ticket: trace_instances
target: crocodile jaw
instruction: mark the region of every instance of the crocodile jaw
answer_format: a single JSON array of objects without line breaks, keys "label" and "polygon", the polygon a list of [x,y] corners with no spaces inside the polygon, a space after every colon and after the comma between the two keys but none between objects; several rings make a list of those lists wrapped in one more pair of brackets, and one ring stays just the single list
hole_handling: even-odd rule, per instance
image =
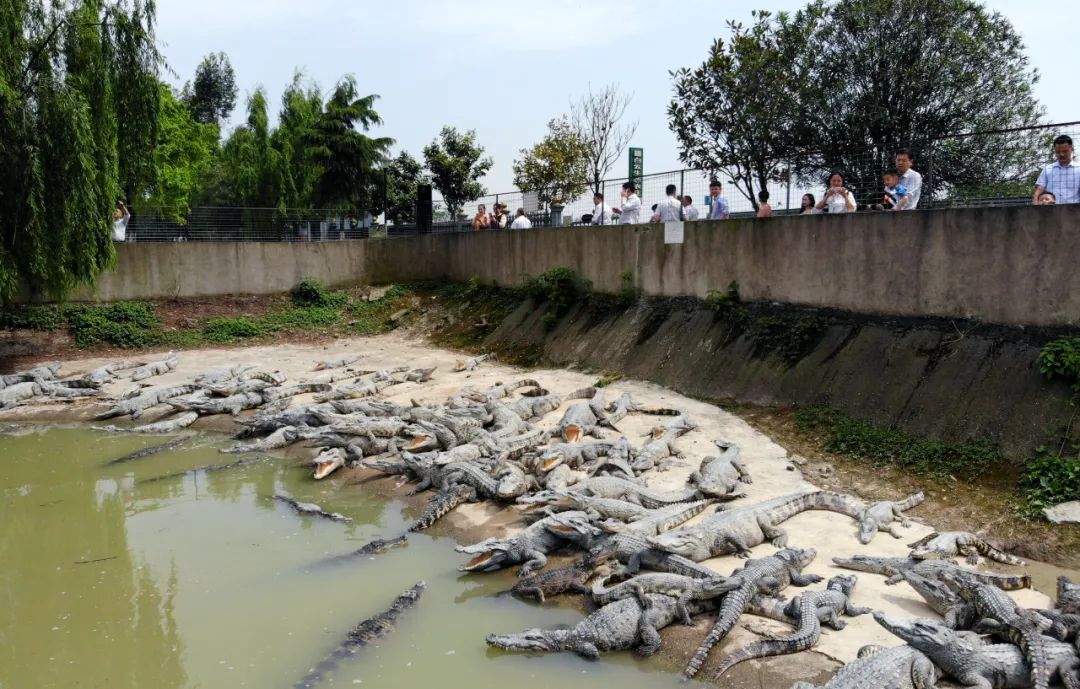
[{"label": "crocodile jaw", "polygon": [[424,451],[436,448],[436,438],[431,435],[420,435],[415,435],[413,438],[403,449],[410,452],[417,451]]},{"label": "crocodile jaw", "polygon": [[551,644],[543,630],[537,629],[531,629],[519,634],[508,634],[502,635],[490,634],[484,639],[489,646],[508,651],[534,651],[539,652],[553,650]]},{"label": "crocodile jaw", "polygon": [[507,556],[505,552],[500,550],[491,550],[477,555],[463,565],[459,567],[459,571],[470,572],[480,572],[493,571],[502,567],[503,563]]},{"label": "crocodile jaw", "polygon": [[568,443],[575,443],[579,442],[583,436],[583,431],[581,427],[575,424],[569,424],[563,428],[563,436]]},{"label": "crocodile jaw", "polygon": [[321,480],[343,466],[344,466],[344,461],[340,454],[336,454],[330,458],[319,460],[318,457],[315,461],[315,468],[313,476],[314,480]]}]

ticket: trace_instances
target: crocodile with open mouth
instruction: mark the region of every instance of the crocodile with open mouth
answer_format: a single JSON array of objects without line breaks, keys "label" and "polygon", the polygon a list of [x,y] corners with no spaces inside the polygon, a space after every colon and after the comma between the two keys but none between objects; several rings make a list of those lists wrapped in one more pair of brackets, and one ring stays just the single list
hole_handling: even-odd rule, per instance
[{"label": "crocodile with open mouth", "polygon": [[472,545],[455,547],[456,552],[475,555],[472,559],[460,567],[459,571],[474,572],[490,572],[515,564],[522,564],[518,576],[524,576],[546,565],[547,554],[571,541],[581,545],[590,546],[593,538],[600,535],[600,531],[590,524],[585,512],[565,512],[544,518],[534,523],[521,532],[506,539],[490,538]]}]

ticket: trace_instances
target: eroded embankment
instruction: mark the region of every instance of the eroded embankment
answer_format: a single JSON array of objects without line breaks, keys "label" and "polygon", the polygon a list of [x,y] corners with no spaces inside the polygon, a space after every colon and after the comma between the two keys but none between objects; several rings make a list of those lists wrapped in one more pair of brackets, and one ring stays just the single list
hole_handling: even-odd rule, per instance
[{"label": "eroded embankment", "polygon": [[956,320],[872,318],[830,311],[761,304],[711,308],[699,300],[649,299],[627,306],[581,302],[553,321],[547,305],[525,301],[497,323],[476,315],[484,310],[482,297],[446,306],[457,316],[442,324],[443,340],[506,353],[522,362],[583,367],[648,380],[700,399],[767,405],[827,405],[855,418],[920,436],[952,442],[979,440],[999,446],[1002,455],[1017,463],[1039,445],[1060,437],[1073,417],[1068,383],[1047,379],[1037,368],[1040,347],[1064,333],[1000,327]]}]

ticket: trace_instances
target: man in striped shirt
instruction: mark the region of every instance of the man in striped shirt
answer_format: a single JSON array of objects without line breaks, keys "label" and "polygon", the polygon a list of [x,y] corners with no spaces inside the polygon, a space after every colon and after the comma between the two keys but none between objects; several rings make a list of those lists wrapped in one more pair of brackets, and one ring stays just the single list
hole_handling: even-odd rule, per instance
[{"label": "man in striped shirt", "polygon": [[1038,205],[1040,197],[1045,190],[1051,192],[1056,199],[1056,204],[1071,204],[1080,202],[1080,167],[1073,159],[1073,141],[1068,135],[1060,135],[1054,141],[1054,150],[1057,161],[1043,169],[1038,178],[1033,196],[1033,204]]}]

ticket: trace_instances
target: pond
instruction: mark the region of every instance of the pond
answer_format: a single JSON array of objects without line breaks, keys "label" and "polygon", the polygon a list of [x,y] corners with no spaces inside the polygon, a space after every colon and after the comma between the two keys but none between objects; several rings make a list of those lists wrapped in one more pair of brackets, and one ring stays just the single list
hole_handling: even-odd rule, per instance
[{"label": "pond", "polygon": [[[341,642],[346,632],[359,621],[384,610],[397,595],[421,579],[429,585],[418,605],[404,614],[392,634],[344,661],[324,679],[323,686],[470,688],[487,687],[595,687],[600,683],[621,688],[681,686],[678,673],[661,672],[627,654],[613,654],[594,664],[566,654],[531,657],[488,650],[485,634],[572,623],[582,614],[569,608],[533,605],[499,594],[513,583],[512,573],[462,576],[455,570],[462,560],[450,538],[417,533],[405,547],[327,567],[318,561],[354,550],[375,537],[397,535],[404,529],[403,504],[360,488],[310,480],[310,473],[279,457],[212,472],[185,470],[234,460],[218,451],[229,443],[215,436],[198,436],[171,451],[111,466],[111,460],[166,439],[110,435],[80,427],[30,427],[0,437],[0,689],[70,687],[121,689],[190,689],[291,687]],[[300,516],[272,497],[281,492],[353,518],[348,524]]]}]

